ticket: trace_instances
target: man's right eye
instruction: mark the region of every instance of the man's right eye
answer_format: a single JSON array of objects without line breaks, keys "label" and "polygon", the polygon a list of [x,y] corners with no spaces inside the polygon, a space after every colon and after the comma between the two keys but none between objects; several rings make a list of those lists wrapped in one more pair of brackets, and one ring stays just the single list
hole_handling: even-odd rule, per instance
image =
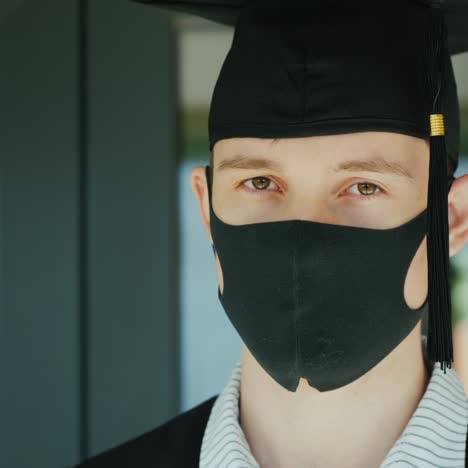
[{"label": "man's right eye", "polygon": [[[256,193],[261,192],[272,192],[270,191],[276,192],[280,191],[278,185],[269,178],[262,176],[255,176],[257,177],[249,178],[242,182],[242,186],[246,188],[248,191]],[[265,190],[273,184],[278,188],[274,190]],[[251,186],[244,185],[251,182]]]}]

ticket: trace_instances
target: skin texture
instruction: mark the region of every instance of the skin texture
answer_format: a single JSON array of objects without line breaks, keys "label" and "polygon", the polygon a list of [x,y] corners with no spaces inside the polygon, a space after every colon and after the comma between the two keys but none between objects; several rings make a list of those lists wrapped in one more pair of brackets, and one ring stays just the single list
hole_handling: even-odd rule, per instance
[{"label": "skin texture", "polygon": [[[346,134],[282,139],[232,138],[218,141],[214,147],[213,209],[224,222],[234,224],[300,219],[378,229],[386,229],[398,226],[412,219],[426,207],[429,163],[429,144],[423,139],[390,132],[361,132]],[[357,380],[336,390],[321,393],[302,379],[296,392],[289,392],[276,383],[263,369],[243,343],[240,406],[240,422],[254,456],[263,468],[300,466],[322,468],[342,467],[345,459],[347,468],[378,467],[407,424],[425,391],[430,376],[423,362],[420,321],[406,339],[380,363]],[[456,255],[468,241],[468,174],[453,181],[449,197],[450,255]],[[418,308],[427,296],[427,271],[426,238],[416,252],[408,270],[403,293],[409,307]],[[208,197],[204,166],[192,168],[191,187],[197,199],[202,222],[211,243]],[[256,158],[265,158],[282,165],[277,168],[220,168],[221,163],[238,155],[246,162]],[[396,165],[399,174],[375,171],[378,160]],[[349,170],[335,170],[337,165],[345,165],[358,160],[362,164]],[[223,289],[222,266],[216,256],[217,272],[221,293]],[[455,343],[455,362],[460,346]],[[336,440],[340,440],[340,450],[336,450]]]}]

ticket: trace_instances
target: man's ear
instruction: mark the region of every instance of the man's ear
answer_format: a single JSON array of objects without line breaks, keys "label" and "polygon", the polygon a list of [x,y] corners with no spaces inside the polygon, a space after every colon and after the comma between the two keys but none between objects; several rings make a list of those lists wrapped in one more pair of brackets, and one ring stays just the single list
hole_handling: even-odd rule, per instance
[{"label": "man's ear", "polygon": [[213,246],[213,240],[211,234],[210,224],[209,217],[209,208],[208,189],[205,170],[205,166],[197,166],[192,169],[190,179],[192,191],[194,192],[196,198],[198,203],[199,211],[202,221],[204,227],[207,233],[211,243]]},{"label": "man's ear", "polygon": [[450,256],[457,254],[468,242],[468,173],[455,179],[452,184],[448,197],[449,211],[449,236]]}]

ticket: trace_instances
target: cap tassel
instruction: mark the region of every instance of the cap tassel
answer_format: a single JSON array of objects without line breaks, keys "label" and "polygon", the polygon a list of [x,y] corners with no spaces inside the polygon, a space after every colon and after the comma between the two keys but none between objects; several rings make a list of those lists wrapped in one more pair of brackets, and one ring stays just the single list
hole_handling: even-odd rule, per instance
[{"label": "cap tassel", "polygon": [[427,237],[429,313],[428,321],[428,356],[433,361],[439,361],[445,373],[446,367],[450,368],[453,356],[451,305],[449,278],[448,207],[447,198],[448,194],[447,157],[444,132],[443,114],[433,114],[430,116],[431,126],[430,151],[429,186],[428,193],[428,233]]},{"label": "cap tassel", "polygon": [[429,51],[432,55],[430,59],[433,65],[432,74],[429,78],[431,82],[432,106],[432,113],[430,117],[430,160],[429,169],[427,237],[428,273],[428,296],[429,308],[427,350],[429,358],[434,362],[440,362],[440,366],[446,374],[446,367],[451,368],[453,357],[451,302],[449,279],[449,239],[448,216],[448,186],[447,153],[445,139],[444,117],[441,111],[441,101],[440,96],[443,61],[445,57],[447,35],[445,22],[442,12],[438,8],[433,10],[434,27],[433,46]]}]

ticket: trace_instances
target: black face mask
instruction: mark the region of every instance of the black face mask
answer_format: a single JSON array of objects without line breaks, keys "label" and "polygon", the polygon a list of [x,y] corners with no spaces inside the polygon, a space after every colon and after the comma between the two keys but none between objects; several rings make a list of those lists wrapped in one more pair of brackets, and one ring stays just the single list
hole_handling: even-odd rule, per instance
[{"label": "black face mask", "polygon": [[403,225],[389,229],[372,229],[331,224],[302,220],[290,220],[239,225],[226,224],[215,215],[212,205],[212,190],[209,166],[205,166],[209,195],[211,233],[214,243],[213,252],[218,254],[223,274],[223,295],[218,285],[218,297],[228,317],[251,353],[266,372],[277,382],[289,391],[295,391],[302,376],[311,386],[321,391],[333,390],[353,382],[378,364],[409,335],[428,308],[428,297],[419,309],[410,309],[404,298],[404,284],[411,262],[426,234],[426,209]]}]

